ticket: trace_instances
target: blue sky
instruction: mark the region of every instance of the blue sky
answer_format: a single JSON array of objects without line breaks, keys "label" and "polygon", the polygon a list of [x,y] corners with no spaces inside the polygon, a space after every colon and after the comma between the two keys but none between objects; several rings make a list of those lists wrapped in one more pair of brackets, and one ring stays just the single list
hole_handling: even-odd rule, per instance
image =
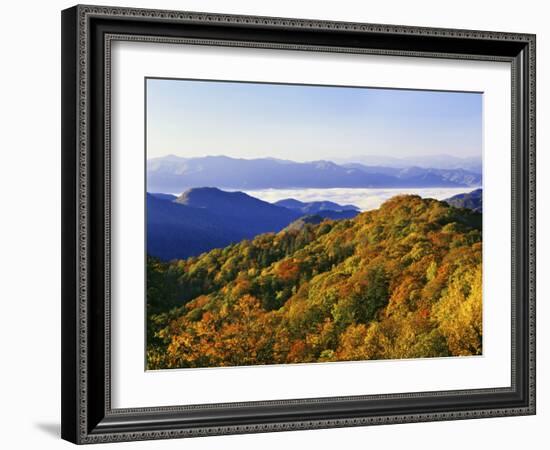
[{"label": "blue sky", "polygon": [[185,157],[213,155],[225,155],[238,158],[272,157],[300,161],[352,158],[357,155],[379,155],[398,158],[416,156],[448,154],[459,157],[481,156],[482,142],[482,94],[388,89],[362,88],[177,80],[147,79],[147,158],[173,154]]}]

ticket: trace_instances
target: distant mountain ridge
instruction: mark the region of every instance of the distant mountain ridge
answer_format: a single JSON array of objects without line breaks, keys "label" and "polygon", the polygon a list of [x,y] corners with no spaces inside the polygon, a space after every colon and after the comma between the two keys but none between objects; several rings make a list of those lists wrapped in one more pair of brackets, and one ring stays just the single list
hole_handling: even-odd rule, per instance
[{"label": "distant mountain ridge", "polygon": [[328,210],[335,211],[356,211],[360,209],[357,206],[348,204],[349,205],[340,205],[334,202],[328,201],[320,201],[304,202],[289,198],[287,199],[283,199],[275,202],[276,205],[303,212],[305,214],[314,214],[320,211]]},{"label": "distant mountain ridge", "polygon": [[196,186],[214,186],[224,189],[251,190],[260,189],[315,188],[385,188],[400,187],[405,188],[424,187],[474,187],[481,185],[481,174],[462,169],[435,169],[416,167],[396,168],[358,164],[339,165],[330,161],[297,162],[272,158],[252,159],[238,159],[225,156],[211,156],[192,158],[186,158],[171,155],[162,157],[147,160],[147,189],[151,192],[181,192]]},{"label": "distant mountain ridge", "polygon": [[303,202],[290,198],[277,201],[273,204],[280,206],[299,212],[304,215],[315,216],[337,220],[338,219],[347,219],[355,217],[360,212],[359,208],[354,205],[340,205],[334,202],[328,201],[321,201]]},{"label": "distant mountain ridge", "polygon": [[482,188],[466,193],[458,194],[454,196],[444,200],[446,202],[450,205],[459,208],[465,208],[470,209],[476,212],[482,212]]},{"label": "distant mountain ridge", "polygon": [[357,163],[369,166],[380,166],[392,168],[404,168],[414,166],[422,168],[441,169],[449,170],[456,169],[462,169],[479,174],[482,170],[482,161],[481,157],[460,157],[452,155],[442,154],[437,155],[424,155],[405,157],[392,157],[380,155],[356,155],[350,158],[333,158],[337,164],[346,165],[352,163]]},{"label": "distant mountain ridge", "polygon": [[368,166],[357,163],[343,165],[347,167],[358,169],[371,174],[381,173],[398,178],[400,180],[413,180],[420,183],[424,181],[427,184],[437,183],[439,180],[443,180],[465,186],[476,186],[481,184],[482,180],[480,174],[459,168],[455,169],[447,169],[425,168],[414,166],[403,168],[390,167]]}]

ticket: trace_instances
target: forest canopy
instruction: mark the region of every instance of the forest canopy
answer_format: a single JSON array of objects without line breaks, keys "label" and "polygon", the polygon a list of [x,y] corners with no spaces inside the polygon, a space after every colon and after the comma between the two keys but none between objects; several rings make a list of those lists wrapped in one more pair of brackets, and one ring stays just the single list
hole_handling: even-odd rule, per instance
[{"label": "forest canopy", "polygon": [[349,220],[324,220],[319,223],[304,222],[277,233],[269,233],[191,258],[166,262],[147,257],[147,369],[153,369],[271,364],[479,355],[482,351],[482,253],[481,213],[453,207],[444,202],[412,196],[395,196],[376,210],[364,212]]}]

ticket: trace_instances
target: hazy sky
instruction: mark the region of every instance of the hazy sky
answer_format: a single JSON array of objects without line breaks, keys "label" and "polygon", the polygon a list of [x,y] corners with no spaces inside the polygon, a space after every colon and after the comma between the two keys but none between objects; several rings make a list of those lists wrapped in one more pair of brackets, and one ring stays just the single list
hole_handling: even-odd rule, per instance
[{"label": "hazy sky", "polygon": [[477,93],[462,93],[382,89],[201,81],[147,79],[147,157],[151,158],[170,154],[187,157],[213,155],[224,155],[240,158],[271,157],[301,161],[350,158],[357,155],[379,155],[393,157],[448,154],[460,157],[481,156],[482,140],[482,95]]}]

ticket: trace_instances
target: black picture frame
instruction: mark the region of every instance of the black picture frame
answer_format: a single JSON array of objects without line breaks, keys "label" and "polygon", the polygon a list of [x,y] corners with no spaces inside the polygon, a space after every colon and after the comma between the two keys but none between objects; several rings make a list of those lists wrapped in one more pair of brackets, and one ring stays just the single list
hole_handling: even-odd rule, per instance
[{"label": "black picture frame", "polygon": [[[245,16],[77,5],[62,12],[62,438],[77,444],[352,426],[535,414],[535,35],[525,34]],[[503,388],[324,398],[225,404],[125,409],[112,409],[110,398],[110,205],[109,82],[110,42],[116,39],[173,42],[184,39],[204,43],[270,48],[462,59],[509,61],[512,66],[512,211],[512,361],[511,386]]]}]

